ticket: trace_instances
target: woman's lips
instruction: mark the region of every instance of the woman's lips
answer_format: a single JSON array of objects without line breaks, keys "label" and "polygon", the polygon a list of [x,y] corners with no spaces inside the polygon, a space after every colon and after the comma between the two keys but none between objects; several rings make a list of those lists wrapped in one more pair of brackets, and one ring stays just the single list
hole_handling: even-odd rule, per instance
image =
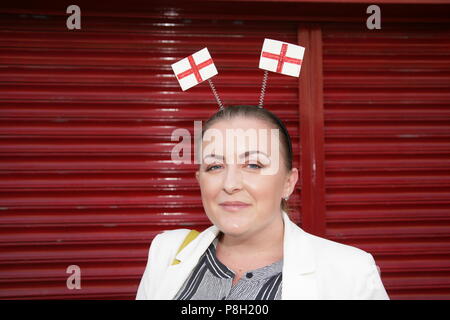
[{"label": "woman's lips", "polygon": [[251,205],[246,203],[240,202],[225,202],[218,204],[223,208],[228,211],[232,212],[236,212],[246,208],[250,206]]}]

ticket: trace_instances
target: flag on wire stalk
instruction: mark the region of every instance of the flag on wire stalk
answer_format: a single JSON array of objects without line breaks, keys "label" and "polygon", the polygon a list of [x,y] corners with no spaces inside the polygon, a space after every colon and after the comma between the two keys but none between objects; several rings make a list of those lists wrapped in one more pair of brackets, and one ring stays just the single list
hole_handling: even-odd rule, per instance
[{"label": "flag on wire stalk", "polygon": [[265,39],[263,45],[260,58],[259,68],[262,69],[287,75],[297,77],[299,76],[305,49],[304,47],[280,41],[269,39]]},{"label": "flag on wire stalk", "polygon": [[212,77],[218,73],[216,68],[211,57],[207,48],[203,48],[202,50],[198,51],[191,55],[171,65],[173,70],[182,89],[184,91]]}]

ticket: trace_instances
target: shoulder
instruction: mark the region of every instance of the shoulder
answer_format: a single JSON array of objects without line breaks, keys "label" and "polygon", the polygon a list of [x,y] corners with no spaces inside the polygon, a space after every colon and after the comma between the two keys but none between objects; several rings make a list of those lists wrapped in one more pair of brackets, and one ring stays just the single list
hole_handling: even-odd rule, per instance
[{"label": "shoulder", "polygon": [[184,238],[191,230],[192,229],[177,229],[173,230],[170,230],[164,231],[156,236],[154,240],[158,239],[159,242],[168,242],[166,243],[176,242],[179,240]]},{"label": "shoulder", "polygon": [[140,300],[143,299],[153,299],[157,293],[156,288],[159,288],[161,278],[162,278],[167,268],[172,262],[172,260],[185,236],[191,231],[188,229],[177,229],[175,230],[165,231],[156,235],[150,245],[147,260],[147,264],[139,285],[136,299]]},{"label": "shoulder", "polygon": [[305,250],[306,252],[303,256],[304,259],[312,259],[319,266],[336,266],[341,265],[347,268],[352,265],[356,267],[362,265],[366,265],[372,262],[373,260],[372,256],[365,251],[354,246],[348,245],[317,236],[305,231],[292,221],[288,221],[288,231],[291,236],[289,238],[291,242],[294,242],[293,246],[303,246],[303,248],[298,248],[294,250]]},{"label": "shoulder", "polygon": [[171,251],[176,251],[183,241],[188,233],[192,230],[189,229],[177,229],[165,231],[156,235],[151,244],[150,251],[158,251],[163,250],[167,253],[174,253]]},{"label": "shoulder", "polygon": [[390,299],[381,280],[380,273],[372,254],[356,247],[340,243],[316,236],[311,234],[306,234],[316,255],[317,267],[321,279],[319,286],[323,289],[324,297],[330,298],[361,299]]},{"label": "shoulder", "polygon": [[184,240],[186,236],[191,230],[187,229],[176,229],[162,232],[155,236],[150,245],[147,261],[147,268],[150,268],[154,271],[158,270],[158,272],[166,269],[172,262],[180,246]]},{"label": "shoulder", "polygon": [[[359,276],[363,277],[374,270],[377,270],[374,259],[370,253],[356,247],[334,241],[308,233],[296,225],[293,229],[296,236],[295,245],[303,246],[304,253],[301,258],[311,261],[309,263],[315,266],[317,272],[323,276],[323,278],[332,277],[336,281],[347,281],[351,278],[356,280]],[[300,250],[301,248],[296,249]]]},{"label": "shoulder", "polygon": [[304,235],[308,238],[308,240],[317,256],[322,259],[331,260],[338,264],[342,263],[346,265],[355,263],[360,264],[366,264],[370,262],[371,256],[368,252],[353,246],[344,244],[314,235],[303,231]]},{"label": "shoulder", "polygon": [[372,255],[365,251],[356,247],[340,243],[310,234],[303,231],[309,245],[316,267],[317,281],[317,285],[324,299],[389,299],[380,277],[379,270]]},{"label": "shoulder", "polygon": [[317,271],[321,274],[323,279],[335,284],[341,283],[349,289],[359,285],[366,281],[371,277],[379,277],[378,270],[373,256],[369,253],[359,248],[334,241],[310,234],[305,232],[305,235],[308,239],[316,263]]}]

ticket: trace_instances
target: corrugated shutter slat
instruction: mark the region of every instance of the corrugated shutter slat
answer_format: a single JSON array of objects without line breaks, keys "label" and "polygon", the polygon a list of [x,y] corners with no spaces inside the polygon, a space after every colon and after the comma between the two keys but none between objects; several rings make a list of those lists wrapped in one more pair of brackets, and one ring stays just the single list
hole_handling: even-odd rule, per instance
[{"label": "corrugated shutter slat", "polygon": [[358,26],[330,24],[324,27],[323,36],[324,50],[325,151],[326,163],[327,238],[354,245],[372,253],[381,269],[383,281],[392,299],[446,299],[450,298],[450,139],[450,57],[448,50],[450,35],[449,28],[418,24],[407,26],[383,24],[382,32],[362,30]]},{"label": "corrugated shutter slat", "polygon": [[[149,244],[155,235],[165,230],[179,228],[203,229],[211,224],[203,212],[199,190],[193,174],[198,165],[174,165],[169,157],[175,142],[171,141],[171,134],[175,128],[184,128],[194,135],[194,120],[205,120],[218,109],[209,87],[205,83],[183,94],[169,66],[173,62],[207,46],[220,73],[213,80],[225,104],[257,104],[263,72],[257,70],[259,53],[264,37],[296,42],[296,25],[291,23],[211,20],[209,16],[197,19],[152,19],[135,16],[124,16],[119,12],[98,16],[91,12],[83,16],[82,32],[67,32],[64,14],[45,13],[40,16],[10,13],[2,15],[0,39],[2,46],[0,53],[0,104],[0,139],[2,156],[0,162],[0,298],[134,298],[146,262]],[[297,82],[295,78],[273,75],[265,104],[286,122],[293,139],[295,153],[299,154]],[[82,271],[81,290],[68,290],[66,268],[71,264],[79,265]],[[289,203],[298,211],[300,197],[296,194]]]}]

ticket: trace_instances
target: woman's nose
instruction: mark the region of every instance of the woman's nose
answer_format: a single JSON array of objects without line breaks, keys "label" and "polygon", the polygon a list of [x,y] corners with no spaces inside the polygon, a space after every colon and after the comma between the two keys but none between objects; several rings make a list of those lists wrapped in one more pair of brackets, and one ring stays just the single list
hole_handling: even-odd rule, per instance
[{"label": "woman's nose", "polygon": [[242,189],[242,178],[241,174],[238,169],[234,166],[228,166],[226,170],[223,186],[224,190],[228,193],[233,193],[234,191]]}]

